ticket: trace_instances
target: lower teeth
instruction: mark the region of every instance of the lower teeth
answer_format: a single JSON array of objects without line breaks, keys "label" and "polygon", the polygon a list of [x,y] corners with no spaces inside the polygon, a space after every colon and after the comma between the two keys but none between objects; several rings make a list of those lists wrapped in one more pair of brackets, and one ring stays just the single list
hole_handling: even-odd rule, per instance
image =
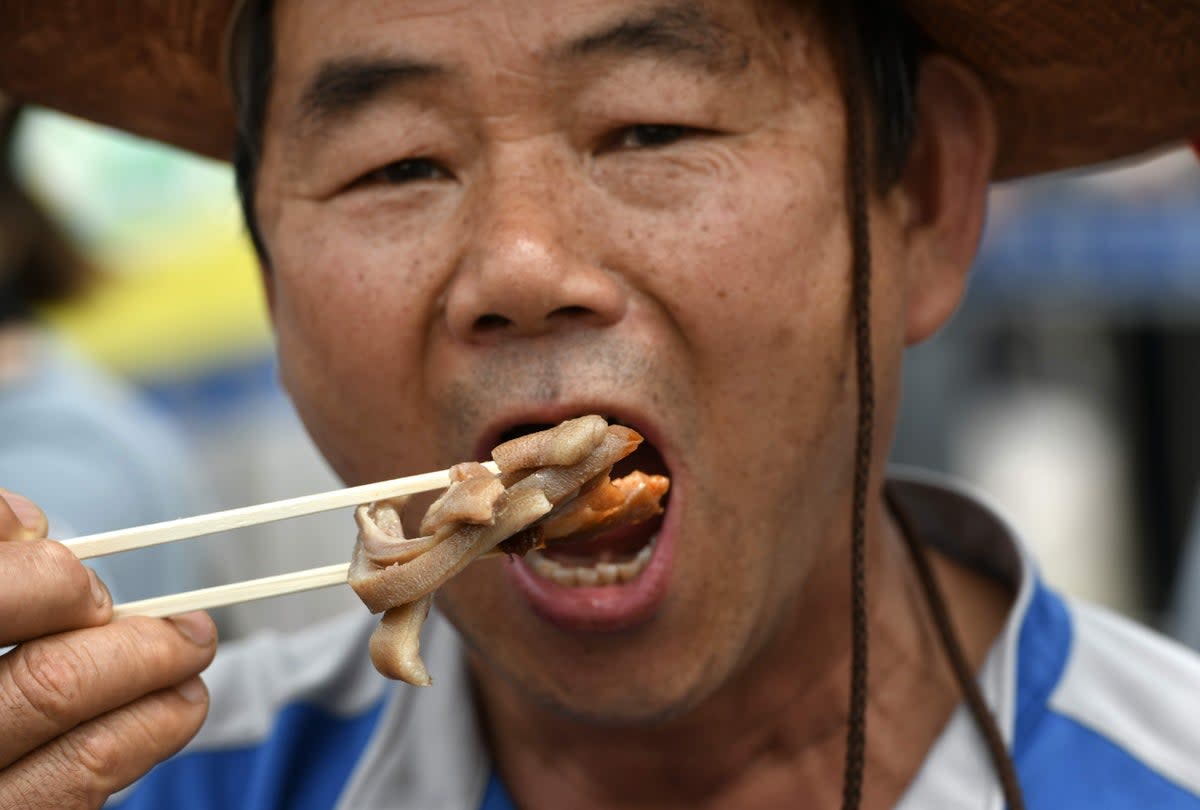
[{"label": "lower teeth", "polygon": [[599,562],[591,566],[564,565],[535,551],[526,554],[525,559],[535,573],[544,578],[563,586],[572,587],[590,587],[603,586],[632,581],[644,571],[653,555],[657,540],[657,534],[638,553],[633,559],[622,563],[606,562]]}]

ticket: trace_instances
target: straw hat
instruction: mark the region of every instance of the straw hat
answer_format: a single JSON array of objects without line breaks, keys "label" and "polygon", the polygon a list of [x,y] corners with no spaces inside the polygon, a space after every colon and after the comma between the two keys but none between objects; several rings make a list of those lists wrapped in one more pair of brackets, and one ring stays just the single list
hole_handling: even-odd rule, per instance
[{"label": "straw hat", "polygon": [[[1112,160],[1200,134],[1200,0],[901,0],[936,45],[975,68],[993,95],[1001,130],[996,177],[1024,175]],[[226,35],[239,0],[5,0],[0,6],[0,87],[14,96],[225,160],[232,152],[234,117],[224,72]]]}]

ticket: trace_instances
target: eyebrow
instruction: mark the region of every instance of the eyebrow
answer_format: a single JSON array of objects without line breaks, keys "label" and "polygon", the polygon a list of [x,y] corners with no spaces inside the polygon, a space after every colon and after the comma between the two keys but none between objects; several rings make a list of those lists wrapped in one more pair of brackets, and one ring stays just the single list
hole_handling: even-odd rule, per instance
[{"label": "eyebrow", "polygon": [[318,127],[336,118],[358,110],[381,93],[399,86],[447,76],[451,71],[443,65],[399,57],[366,58],[360,57],[348,57],[329,61],[323,64],[302,95],[299,108],[301,122]]},{"label": "eyebrow", "polygon": [[734,47],[730,33],[716,25],[694,0],[686,0],[659,6],[642,15],[620,21],[609,27],[581,37],[568,44],[561,54],[568,59],[592,56],[652,56],[672,61],[689,60],[706,69],[721,72],[737,70],[745,66],[748,56]]},{"label": "eyebrow", "polygon": [[[574,39],[555,52],[552,61],[572,61],[582,58],[615,56],[654,57],[676,62],[685,60],[711,71],[733,72],[745,66],[749,55],[734,52],[730,35],[712,22],[694,0],[684,0],[659,6],[647,12]],[[327,125],[362,108],[379,95],[401,87],[447,77],[456,72],[447,65],[400,56],[366,57],[334,58],[321,65],[301,96],[297,119],[304,128],[322,129]]]}]

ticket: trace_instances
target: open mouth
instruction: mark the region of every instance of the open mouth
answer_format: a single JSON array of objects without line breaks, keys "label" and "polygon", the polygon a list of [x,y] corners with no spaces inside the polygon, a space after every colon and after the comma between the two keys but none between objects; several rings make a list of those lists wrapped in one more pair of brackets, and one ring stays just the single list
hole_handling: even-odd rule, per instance
[{"label": "open mouth", "polygon": [[[671,483],[667,477],[638,470],[611,481],[614,464],[636,451],[644,439],[637,431],[590,414],[543,430],[534,422],[512,426],[504,435],[515,438],[490,449],[500,473],[473,461],[450,467],[448,486],[426,510],[414,537],[401,530],[407,495],[359,506],[354,515],[360,529],[347,581],[370,610],[385,614],[371,641],[372,661],[384,675],[426,685],[430,680],[419,655],[419,633],[436,590],[477,559],[508,553],[510,563],[500,570],[536,613],[565,630],[615,631],[651,618],[665,593],[670,564],[673,532],[664,528],[660,536],[653,523],[623,532],[663,513],[661,501]],[[631,458],[627,466],[667,467],[656,449]],[[553,542],[563,545],[537,557],[537,568],[519,555]]]},{"label": "open mouth", "polygon": [[[637,580],[649,566],[654,555],[663,518],[661,514],[642,522],[599,533],[587,532],[555,539],[543,549],[526,553],[524,560],[526,566],[540,578],[565,588],[594,588],[626,584]],[[637,449],[614,466],[611,475],[615,480],[637,471],[651,475],[670,476],[668,466],[659,450],[648,441],[644,441]],[[543,423],[523,423],[508,428],[499,435],[495,443],[503,442],[552,427]],[[636,430],[636,426],[608,417],[609,424],[623,424]],[[669,492],[662,499],[664,513],[670,496]]]}]

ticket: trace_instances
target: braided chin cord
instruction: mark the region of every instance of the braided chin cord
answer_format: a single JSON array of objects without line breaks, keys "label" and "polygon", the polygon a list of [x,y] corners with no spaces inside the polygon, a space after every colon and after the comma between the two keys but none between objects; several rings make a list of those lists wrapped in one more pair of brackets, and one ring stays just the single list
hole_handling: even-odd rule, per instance
[{"label": "braided chin cord", "polygon": [[846,85],[848,203],[852,252],[852,306],[857,375],[858,404],[851,526],[851,613],[852,635],[851,688],[843,785],[843,810],[858,810],[861,801],[866,739],[866,709],[868,686],[868,622],[865,561],[867,499],[869,494],[875,405],[870,324],[871,262],[867,190],[868,186],[866,131],[860,80],[851,68]]},{"label": "braided chin cord", "polygon": [[[866,587],[866,524],[870,479],[875,403],[870,322],[871,271],[867,130],[856,38],[851,34],[845,91],[847,127],[847,198],[852,254],[852,309],[857,372],[858,404],[851,526],[851,614],[852,636],[851,685],[843,786],[842,810],[858,810],[861,804],[866,744],[866,710],[868,690],[868,619]],[[996,772],[1000,780],[1008,810],[1024,810],[1025,805],[1014,764],[996,722],[978,687],[959,641],[924,544],[920,541],[907,515],[893,498],[888,503],[909,549],[920,584],[944,650],[969,709],[985,741]]]}]

